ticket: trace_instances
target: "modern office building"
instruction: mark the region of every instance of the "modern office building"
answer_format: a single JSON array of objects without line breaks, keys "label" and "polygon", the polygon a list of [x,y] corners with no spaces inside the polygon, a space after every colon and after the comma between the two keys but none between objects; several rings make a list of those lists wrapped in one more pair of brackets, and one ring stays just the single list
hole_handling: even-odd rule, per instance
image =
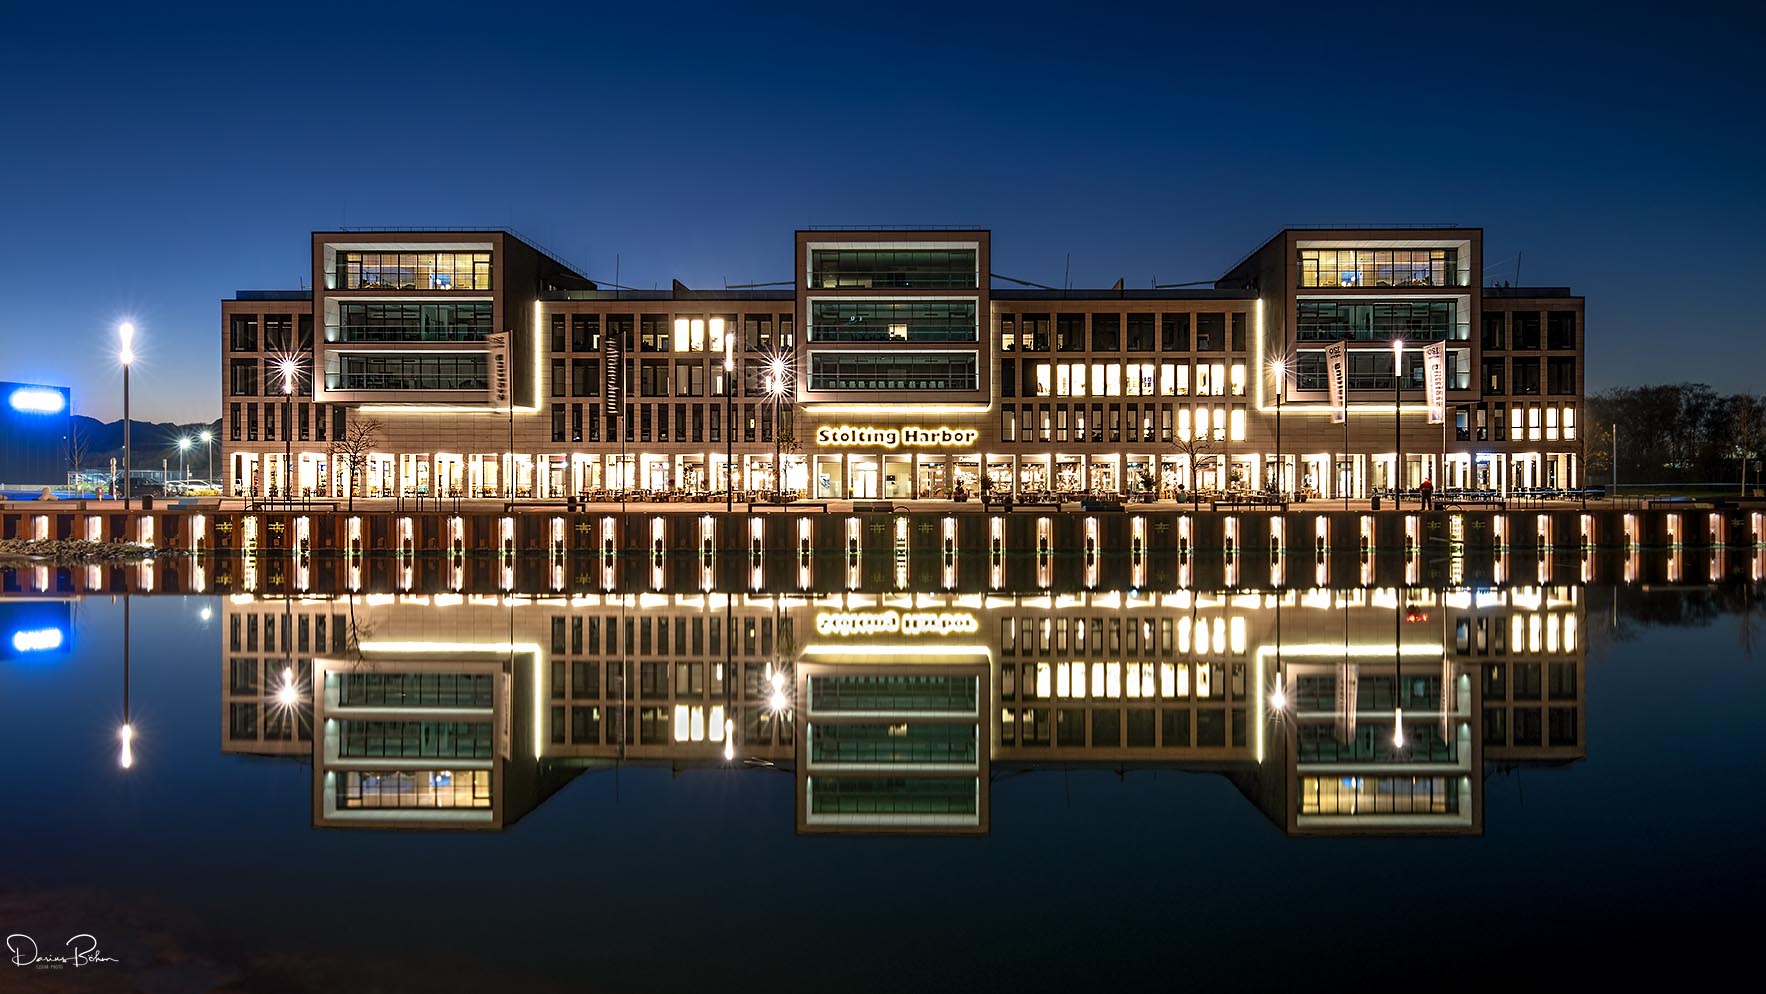
[{"label": "modern office building", "polygon": [[[1583,300],[1563,288],[1481,287],[1482,231],[1476,228],[1285,229],[1205,288],[1046,289],[993,275],[988,230],[808,230],[795,233],[790,289],[638,291],[599,285],[509,232],[355,231],[312,234],[312,291],[242,291],[222,303],[226,488],[233,494],[303,493],[341,496],[352,474],[335,450],[346,439],[357,452],[356,494],[561,497],[627,489],[705,493],[783,487],[812,497],[910,499],[996,491],[1174,495],[1180,489],[1280,489],[1326,499],[1392,487],[1571,488],[1582,482]],[[1444,347],[1439,420],[1426,404],[1424,347]],[[1344,406],[1332,403],[1327,348],[1343,345]]]}]

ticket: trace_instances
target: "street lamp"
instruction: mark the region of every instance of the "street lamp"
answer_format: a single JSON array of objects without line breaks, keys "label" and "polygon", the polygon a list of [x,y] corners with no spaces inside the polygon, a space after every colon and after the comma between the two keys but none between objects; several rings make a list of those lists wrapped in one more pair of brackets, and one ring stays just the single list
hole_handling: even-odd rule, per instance
[{"label": "street lamp", "polygon": [[773,486],[775,503],[783,500],[782,475],[782,442],[781,425],[782,405],[789,389],[790,369],[788,358],[783,353],[776,353],[768,358],[766,366],[767,371],[766,388],[773,407],[773,432],[775,444],[775,458],[773,468]]},{"label": "street lamp", "polygon": [[212,469],[212,443],[214,435],[212,431],[204,430],[197,436],[204,445],[207,462],[207,474],[204,479],[210,483],[214,483],[214,475]]},{"label": "street lamp", "polygon": [[1402,464],[1401,437],[1401,407],[1402,361],[1404,347],[1403,338],[1394,338],[1393,343],[1394,367],[1394,418],[1395,440],[1394,466],[1392,476],[1390,480],[1394,511],[1401,507],[1401,491],[1398,485]]},{"label": "street lamp", "polygon": [[[734,346],[734,329],[726,326],[723,332],[724,357],[723,361],[724,379],[724,392],[726,400],[725,425],[726,445],[725,481],[726,485],[726,513],[733,512],[733,444],[735,429],[733,417],[733,400],[735,387],[733,354]],[[721,320],[713,319],[721,324]]]},{"label": "street lamp", "polygon": [[292,459],[292,396],[300,369],[300,358],[294,354],[285,354],[278,358],[276,365],[280,375],[284,400],[284,415],[282,427],[285,443],[285,457],[282,466],[282,488],[284,501],[292,501],[293,496],[291,467]]},{"label": "street lamp", "polygon": [[130,476],[131,465],[129,371],[134,358],[133,343],[135,328],[131,322],[125,321],[118,325],[120,348],[118,356],[123,371],[123,424],[124,458],[123,493],[126,512],[130,509],[132,492]]},{"label": "street lamp", "polygon": [[181,436],[177,441],[177,447],[180,454],[180,477],[181,481],[187,481],[186,460],[186,456],[187,450],[192,446],[192,439],[188,436]]},{"label": "street lamp", "polygon": [[1286,388],[1288,364],[1285,357],[1278,357],[1269,364],[1276,383],[1276,490],[1279,497],[1285,494],[1284,472],[1285,468],[1281,439],[1281,415],[1284,396]]}]

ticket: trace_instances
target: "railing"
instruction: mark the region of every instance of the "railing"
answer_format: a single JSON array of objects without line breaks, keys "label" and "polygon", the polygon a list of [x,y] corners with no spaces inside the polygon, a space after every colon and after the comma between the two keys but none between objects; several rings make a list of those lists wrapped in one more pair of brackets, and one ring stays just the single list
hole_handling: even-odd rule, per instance
[{"label": "railing", "polygon": [[453,327],[447,328],[383,326],[340,326],[327,331],[335,331],[337,337],[329,340],[340,342],[445,342],[482,341],[485,336],[492,333],[492,328]]},{"label": "railing", "polygon": [[894,341],[947,343],[954,342],[976,342],[979,337],[975,326],[940,327],[936,326],[911,326],[907,329],[905,338],[894,336],[887,327],[854,327],[839,325],[811,325],[810,332],[810,342],[877,342]]},{"label": "railing", "polygon": [[977,289],[977,280],[973,272],[943,274],[934,272],[916,273],[897,271],[838,271],[834,272],[812,272],[809,284],[810,289]]}]

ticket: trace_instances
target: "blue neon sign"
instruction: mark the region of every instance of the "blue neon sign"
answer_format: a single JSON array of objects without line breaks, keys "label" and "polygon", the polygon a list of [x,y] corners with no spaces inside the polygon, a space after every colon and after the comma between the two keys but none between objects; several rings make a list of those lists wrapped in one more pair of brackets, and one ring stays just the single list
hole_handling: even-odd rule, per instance
[{"label": "blue neon sign", "polygon": [[11,644],[18,653],[53,651],[62,647],[65,641],[65,633],[61,628],[21,629],[12,633]]},{"label": "blue neon sign", "polygon": [[58,414],[66,408],[66,397],[62,391],[50,388],[32,387],[21,387],[13,390],[9,397],[9,404],[14,410],[25,413],[42,414]]}]

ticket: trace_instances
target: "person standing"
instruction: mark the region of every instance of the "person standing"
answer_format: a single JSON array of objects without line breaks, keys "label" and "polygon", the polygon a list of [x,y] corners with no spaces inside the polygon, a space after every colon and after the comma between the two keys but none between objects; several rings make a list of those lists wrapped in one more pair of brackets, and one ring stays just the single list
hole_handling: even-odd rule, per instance
[{"label": "person standing", "polygon": [[1431,479],[1425,478],[1420,487],[1421,504],[1422,510],[1433,510],[1433,492],[1434,490]]}]

